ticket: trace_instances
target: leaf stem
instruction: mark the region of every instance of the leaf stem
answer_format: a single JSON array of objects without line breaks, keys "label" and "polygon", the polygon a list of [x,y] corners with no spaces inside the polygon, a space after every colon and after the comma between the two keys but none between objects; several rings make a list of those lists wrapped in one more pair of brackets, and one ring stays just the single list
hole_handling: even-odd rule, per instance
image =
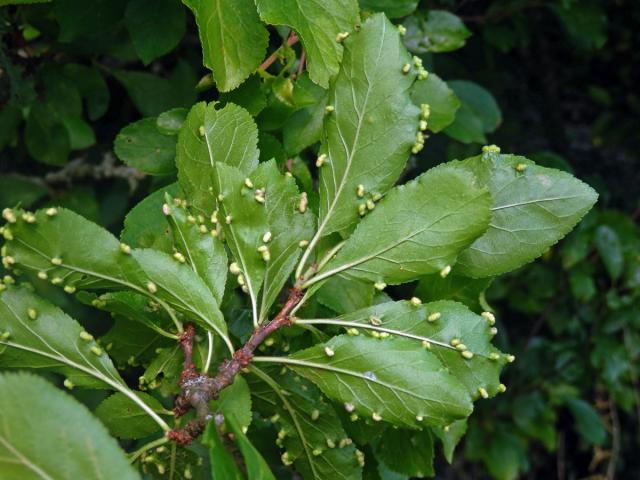
[{"label": "leaf stem", "polygon": [[446,343],[429,338],[397,330],[365,323],[345,321],[334,319],[296,319],[295,323],[301,325],[335,325],[347,328],[348,327],[359,328],[383,332],[415,340],[428,342],[428,343],[452,350],[456,350],[456,348]]},{"label": "leaf stem", "polygon": [[129,454],[129,462],[133,464],[136,460],[146,452],[151,449],[165,444],[170,440],[166,437],[162,437],[146,444],[134,452]]},{"label": "leaf stem", "polygon": [[[278,59],[279,53],[282,48],[282,46],[277,49],[260,65],[258,69],[264,71],[267,69]],[[289,36],[286,43],[289,47],[295,44],[299,41],[299,37],[292,31]]]}]

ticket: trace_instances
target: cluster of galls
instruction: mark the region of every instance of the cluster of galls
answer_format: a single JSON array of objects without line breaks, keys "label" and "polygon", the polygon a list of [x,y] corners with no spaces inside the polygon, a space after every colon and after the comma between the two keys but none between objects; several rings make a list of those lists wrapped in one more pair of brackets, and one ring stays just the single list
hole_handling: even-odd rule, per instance
[{"label": "cluster of galls", "polygon": [[[149,474],[151,467],[155,467],[155,469],[159,475],[164,475],[168,473],[167,468],[167,464],[171,462],[170,456],[171,454],[168,448],[164,446],[158,446],[155,450],[147,452],[140,460],[141,467],[144,474]],[[182,473],[182,478],[189,480],[193,479],[193,473],[191,465],[186,465]],[[202,457],[198,457],[197,462],[197,466],[199,467],[203,465],[204,461]]]},{"label": "cluster of galls", "polygon": [[[339,439],[335,438],[325,438],[325,446],[316,445],[310,453],[314,456],[320,456],[328,449],[341,449],[353,444],[353,440],[348,437]],[[278,432],[276,441],[276,445],[282,449],[284,446],[284,439],[290,434],[282,427]],[[281,456],[281,460],[285,466],[289,466],[293,464],[293,460],[286,450]],[[355,454],[356,460],[361,467],[363,467],[365,458],[363,453],[359,450],[355,449]],[[320,418],[320,411],[316,409],[310,413],[310,419],[315,422]],[[280,418],[277,414],[270,418],[271,422],[276,425]]]},{"label": "cluster of galls", "polygon": [[428,126],[428,119],[430,115],[430,106],[427,104],[420,104],[420,113],[419,130],[416,134],[416,140],[411,152],[415,154],[419,153],[424,147],[424,143],[427,138],[423,132],[427,130]]}]

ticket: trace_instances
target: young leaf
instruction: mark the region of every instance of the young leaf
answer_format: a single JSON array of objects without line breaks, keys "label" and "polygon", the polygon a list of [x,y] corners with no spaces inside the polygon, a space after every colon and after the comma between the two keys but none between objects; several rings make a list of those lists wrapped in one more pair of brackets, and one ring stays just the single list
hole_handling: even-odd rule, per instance
[{"label": "young leaf", "polygon": [[[449,301],[439,301],[417,306],[407,301],[381,303],[368,308],[344,315],[333,321],[327,319],[326,324],[341,325],[345,328],[356,328],[361,324],[364,332],[385,332],[392,335],[411,339],[417,343],[430,346],[430,350],[440,361],[445,369],[467,388],[470,396],[475,399],[480,396],[480,388],[484,389],[488,396],[494,396],[500,389],[499,373],[506,362],[506,357],[491,345],[492,335],[490,327],[492,323],[481,316],[474,313],[460,303]],[[298,320],[303,324],[322,324],[323,320]],[[462,355],[463,351],[471,352],[473,356],[467,359]],[[466,350],[461,350],[459,345],[464,345]]]},{"label": "young leaf", "polygon": [[174,137],[164,135],[158,130],[155,118],[146,118],[128,125],[122,129],[114,141],[114,152],[119,159],[128,165],[150,175],[168,175],[175,172],[176,141]]},{"label": "young leaf", "polygon": [[358,5],[357,0],[327,0],[321,3],[307,0],[255,0],[261,18],[269,24],[286,25],[291,27],[299,34],[308,57],[308,67],[311,79],[324,88],[328,86],[330,78],[337,72],[343,52],[342,44],[337,40],[339,33],[349,33],[355,28],[358,21]]},{"label": "young leaf", "polygon": [[344,335],[335,337],[325,344],[320,344],[295,353],[289,357],[256,357],[256,361],[274,362],[281,363],[313,382],[330,398],[345,403],[347,408],[376,421],[382,420],[397,425],[419,428],[425,425],[447,425],[455,420],[467,417],[472,411],[471,400],[463,385],[451,374],[443,369],[438,357],[414,342],[396,338],[381,341],[360,336],[354,337]]},{"label": "young leaf", "polygon": [[[0,468],[3,478],[16,479],[37,479],[72,478],[91,480],[110,478],[125,480],[139,480],[139,476],[131,467],[116,441],[109,436],[105,428],[90,413],[86,407],[54,387],[43,379],[33,375],[4,373],[0,375],[0,408],[3,418],[3,427],[0,433]],[[61,439],[64,443],[64,455],[60,452]]]},{"label": "young leaf", "polygon": [[491,197],[486,188],[477,187],[473,176],[450,164],[445,164],[430,170],[413,181],[396,188],[365,217],[337,255],[319,274],[312,278],[311,284],[346,270],[347,275],[377,282],[381,281],[391,284],[398,284],[414,280],[425,274],[437,272],[455,263],[458,254],[484,232],[489,223]]},{"label": "young leaf", "polygon": [[411,99],[416,105],[427,104],[430,106],[430,114],[428,120],[428,129],[436,133],[444,129],[452,123],[460,106],[460,101],[454,92],[446,83],[433,73],[430,72],[426,80],[415,82],[411,90]]},{"label": "young leaf", "polygon": [[147,65],[156,58],[169,52],[175,48],[185,33],[185,17],[184,8],[175,0],[133,0],[126,5],[124,20],[138,57]]},{"label": "young leaf", "polygon": [[260,64],[264,57],[268,43],[268,33],[265,27],[261,22],[256,10],[256,6],[252,0],[219,0],[212,2],[205,0],[183,0],[184,4],[192,10],[197,24],[204,57],[204,65],[212,70],[219,91],[224,92],[232,90],[240,85]]},{"label": "young leaf", "polygon": [[196,218],[190,216],[184,208],[175,205],[171,196],[166,195],[167,217],[175,242],[177,251],[181,253],[197,275],[204,281],[211,291],[218,304],[221,304],[227,277],[227,255],[223,243],[211,234],[205,223],[196,224]]},{"label": "young leaf", "polygon": [[306,480],[324,480],[329,478],[339,480],[358,480],[362,478],[362,470],[355,447],[343,428],[339,418],[332,406],[320,401],[320,393],[314,385],[303,379],[296,379],[289,373],[278,377],[279,384],[266,372],[252,365],[252,371],[259,380],[251,383],[251,392],[255,399],[257,408],[266,416],[271,416],[271,420],[280,427],[278,443],[287,450],[281,457],[286,466],[293,463]]},{"label": "young leaf", "polygon": [[265,189],[265,206],[269,228],[262,235],[263,245],[267,246],[270,258],[266,265],[263,283],[264,287],[260,310],[260,321],[267,317],[270,308],[290,276],[300,255],[299,242],[311,238],[315,222],[314,215],[310,212],[300,213],[299,206],[301,197],[294,179],[280,173],[274,160],[262,164],[250,175],[257,188]]},{"label": "young leaf", "polygon": [[257,166],[259,157],[258,143],[258,131],[254,121],[247,111],[233,104],[229,104],[218,110],[216,103],[206,104],[202,102],[193,106],[179,134],[176,161],[179,173],[179,182],[190,201],[204,216],[209,216],[215,208],[215,198],[220,192],[213,176],[217,164],[226,164],[237,168],[247,176]]},{"label": "young leaf", "polygon": [[569,232],[591,208],[597,199],[597,194],[592,188],[565,172],[537,166],[523,157],[486,153],[481,156],[473,157],[456,164],[476,174],[479,184],[489,189],[492,195],[492,221],[487,231],[459,256],[456,273],[476,278],[498,275],[510,271],[535,259]]},{"label": "young leaf", "polygon": [[[113,436],[126,439],[140,439],[159,432],[158,426],[140,406],[134,402],[128,397],[120,393],[115,393],[107,398],[99,404],[94,413],[102,422]],[[140,398],[154,411],[160,415],[172,415],[155,398],[142,392],[136,392],[136,395]]]},{"label": "young leaf", "polygon": [[[397,30],[381,13],[369,18],[363,25],[361,30],[345,41],[346,48],[340,71],[330,91],[328,103],[335,109],[326,115],[321,151],[328,155],[326,164],[320,168],[320,222],[318,237],[349,228],[357,221],[359,204],[377,194],[385,194],[395,183],[403,169],[416,138],[419,110],[410,102],[409,91],[415,77],[402,72],[403,64],[411,63],[411,58],[402,45]],[[357,194],[359,184],[363,186],[364,195],[361,199]]]}]

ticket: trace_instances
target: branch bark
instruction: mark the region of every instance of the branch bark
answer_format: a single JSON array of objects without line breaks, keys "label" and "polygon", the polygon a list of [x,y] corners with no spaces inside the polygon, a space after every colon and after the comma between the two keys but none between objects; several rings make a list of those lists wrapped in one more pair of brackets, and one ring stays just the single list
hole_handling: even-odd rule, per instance
[{"label": "branch bark", "polygon": [[184,360],[183,369],[179,383],[182,392],[176,399],[174,407],[174,416],[179,419],[193,407],[197,415],[182,428],[173,430],[167,434],[168,438],[181,445],[188,445],[203,432],[206,425],[213,416],[208,406],[209,401],[217,398],[222,390],[232,384],[236,376],[251,363],[255,351],[266,338],[278,329],[292,324],[290,316],[291,312],[302,299],[304,293],[298,288],[292,288],[289,293],[287,301],[276,317],[270,322],[257,327],[244,345],[233,354],[231,358],[222,362],[219,367],[216,375],[212,377],[205,373],[198,373],[192,361],[193,338],[195,334],[195,330],[192,324],[187,325],[184,332],[179,341],[184,353]]}]

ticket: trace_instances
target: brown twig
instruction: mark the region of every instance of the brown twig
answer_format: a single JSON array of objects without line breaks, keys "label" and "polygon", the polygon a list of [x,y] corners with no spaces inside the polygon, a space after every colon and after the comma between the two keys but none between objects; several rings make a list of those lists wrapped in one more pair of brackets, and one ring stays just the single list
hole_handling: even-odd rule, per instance
[{"label": "brown twig", "polygon": [[[259,70],[265,70],[269,68],[278,58],[281,47],[280,47],[275,51],[260,65]],[[287,46],[291,46],[295,44],[299,41],[299,37],[292,31],[287,40]]]},{"label": "brown twig", "polygon": [[178,418],[182,416],[192,407],[196,412],[196,417],[187,423],[184,428],[173,430],[168,433],[168,438],[182,445],[187,445],[200,435],[212,417],[208,404],[210,400],[218,398],[220,391],[232,384],[239,372],[248,366],[253,358],[255,351],[266,338],[281,327],[291,325],[290,313],[301,300],[304,292],[297,288],[292,288],[289,293],[287,301],[276,317],[270,322],[256,328],[251,336],[243,346],[233,354],[231,358],[221,363],[215,376],[211,377],[205,373],[198,373],[191,360],[194,331],[193,325],[188,325],[179,341],[185,356],[183,371],[179,383],[182,392],[176,399],[174,409],[174,415]]}]

